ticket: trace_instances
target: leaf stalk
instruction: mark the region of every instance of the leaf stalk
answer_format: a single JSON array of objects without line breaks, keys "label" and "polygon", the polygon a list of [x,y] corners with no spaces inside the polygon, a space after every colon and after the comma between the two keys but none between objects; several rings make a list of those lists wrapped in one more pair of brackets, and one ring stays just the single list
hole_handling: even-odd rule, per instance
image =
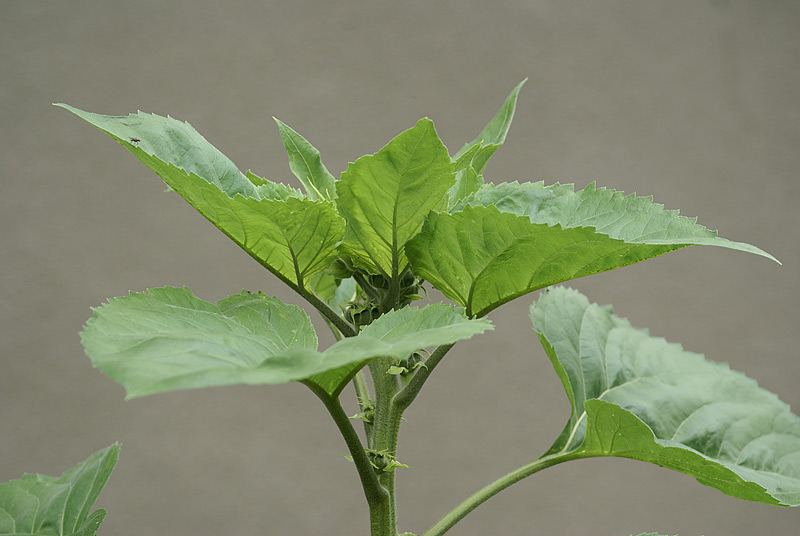
[{"label": "leaf stalk", "polygon": [[566,455],[550,456],[545,456],[529,464],[523,466],[507,474],[484,487],[469,497],[442,518],[421,536],[440,536],[444,534],[458,522],[480,505],[498,493],[517,482],[542,470],[564,462],[585,457],[579,453],[571,453]]}]

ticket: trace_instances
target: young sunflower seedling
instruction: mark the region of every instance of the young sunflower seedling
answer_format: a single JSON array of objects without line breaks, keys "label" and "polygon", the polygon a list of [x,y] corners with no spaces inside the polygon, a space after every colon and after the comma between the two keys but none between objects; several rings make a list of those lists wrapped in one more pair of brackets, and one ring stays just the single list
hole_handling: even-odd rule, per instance
[{"label": "young sunflower seedling", "polygon": [[[753,245],[730,241],[649,199],[591,185],[576,192],[572,185],[519,182],[494,184],[483,179],[488,160],[504,142],[522,84],[518,84],[480,135],[451,155],[426,117],[374,153],[357,159],[336,179],[323,164],[318,151],[292,128],[276,120],[292,169],[305,191],[243,172],[185,122],[146,113],[110,117],[59,105],[103,131],[138,158],[179,195],[325,318],[337,341],[321,351],[309,316],[300,308],[259,292],[242,292],[211,304],[184,288],[155,288],[112,299],[95,309],[82,334],[82,345],[95,366],[124,386],[130,398],[183,389],[239,384],[262,385],[300,381],[319,398],[341,433],[360,480],[368,507],[370,536],[398,536],[394,481],[400,469],[409,467],[397,453],[403,415],[454,344],[493,329],[487,315],[507,302],[546,288],[529,309],[533,332],[519,337],[537,336],[565,389],[572,412],[562,432],[542,456],[486,485],[440,519],[423,536],[441,536],[481,503],[520,480],[549,467],[581,458],[617,456],[654,463],[686,474],[735,498],[787,506],[800,505],[800,420],[784,403],[743,375],[649,334],[574,290],[556,285],[572,279],[619,268],[689,246],[717,246],[776,259]],[[117,446],[108,448],[60,478],[29,477],[0,486],[0,534],[38,534],[26,519],[46,524],[65,516],[72,521],[57,534],[93,535],[103,515],[88,512],[116,459]],[[89,465],[103,468],[77,513],[68,501],[30,504],[19,499],[25,494],[52,497],[72,479],[81,479]],[[346,415],[341,403],[343,389],[352,381],[360,414]],[[450,302],[414,306],[427,285],[439,290]],[[363,436],[355,430],[354,417],[363,421]]]}]

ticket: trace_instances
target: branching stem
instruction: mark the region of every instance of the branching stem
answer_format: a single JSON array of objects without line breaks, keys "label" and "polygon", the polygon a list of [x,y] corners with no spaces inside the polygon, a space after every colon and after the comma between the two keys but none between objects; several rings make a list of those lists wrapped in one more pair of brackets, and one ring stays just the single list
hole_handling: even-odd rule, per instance
[{"label": "branching stem", "polygon": [[544,469],[564,462],[585,457],[579,453],[564,454],[543,457],[529,464],[523,466],[507,474],[486,486],[465,500],[440,520],[421,536],[441,536],[473,510],[493,496],[517,482]]}]

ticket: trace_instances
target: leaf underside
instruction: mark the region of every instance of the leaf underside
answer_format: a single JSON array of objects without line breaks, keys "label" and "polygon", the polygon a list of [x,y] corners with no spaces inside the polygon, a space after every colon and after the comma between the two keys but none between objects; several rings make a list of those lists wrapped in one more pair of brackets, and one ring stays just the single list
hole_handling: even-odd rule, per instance
[{"label": "leaf underside", "polygon": [[709,361],[630,325],[628,321],[612,314],[610,308],[590,304],[587,298],[574,290],[558,287],[544,294],[531,308],[531,318],[535,329],[565,389],[572,406],[572,414],[563,432],[550,449],[547,455],[574,454],[587,457],[604,456],[623,457],[645,461],[688,474],[700,482],[737,498],[787,506],[800,506],[800,418],[773,394],[759,387],[756,382],[722,364]]},{"label": "leaf underside", "polygon": [[60,105],[105,132],[131,152],[204,216],[260,263],[293,288],[306,288],[308,279],[324,270],[337,255],[337,248],[344,234],[344,222],[331,202],[313,201],[287,186],[260,178],[250,173],[243,175],[228,159],[201,136],[187,123],[151,114],[140,113],[127,116],[105,116],[82,111],[66,105]]},{"label": "leaf underside", "polygon": [[421,308],[407,308],[385,314],[360,334],[337,342],[323,352],[317,351],[317,339],[309,318],[301,309],[264,295],[245,293],[229,297],[215,304],[201,300],[184,288],[164,287],[113,299],[95,310],[82,333],[82,343],[93,364],[125,387],[129,398],[173,390],[239,384],[259,385],[303,381],[314,382],[332,396],[337,395],[355,371],[369,360],[381,356],[403,357],[424,346],[452,343],[489,329],[489,322],[468,319],[456,308],[441,303]]},{"label": "leaf underside", "polygon": [[467,314],[481,316],[509,301],[530,292],[561,282],[625,266],[691,245],[714,245],[759,254],[775,260],[772,256],[752,246],[723,239],[675,211],[666,211],[650,199],[590,186],[576,193],[571,186],[554,185],[546,187],[541,183],[507,183],[498,185],[487,184],[456,206],[452,213],[431,213],[420,233],[406,244],[406,252],[415,271],[452,300],[466,308]]},{"label": "leaf underside", "polygon": [[43,475],[27,474],[20,479],[0,484],[0,536],[94,536],[105,515],[105,510],[90,511],[111,473],[118,459],[120,447],[116,444],[95,453],[86,460],[57,478]]}]

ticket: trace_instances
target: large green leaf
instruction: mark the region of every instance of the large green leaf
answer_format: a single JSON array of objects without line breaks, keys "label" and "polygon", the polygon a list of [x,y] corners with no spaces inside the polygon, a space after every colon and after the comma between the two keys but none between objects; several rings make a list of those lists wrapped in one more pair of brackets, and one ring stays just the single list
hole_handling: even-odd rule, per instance
[{"label": "large green leaf", "polygon": [[763,255],[774,260],[772,256],[753,246],[726,240],[674,211],[665,211],[648,198],[640,198],[590,186],[577,194],[568,186],[545,187],[540,183],[487,185],[463,202],[453,214],[431,213],[421,232],[407,244],[406,251],[414,270],[451,299],[466,307],[467,313],[481,316],[508,301],[527,293],[556,283],[621,267],[691,245],[715,245]]},{"label": "large green leaf", "polygon": [[366,267],[391,279],[397,279],[407,265],[404,247],[407,241],[419,231],[427,214],[432,210],[445,207],[447,190],[455,183],[453,167],[447,150],[438,137],[432,121],[423,118],[412,128],[397,136],[375,154],[362,157],[350,164],[337,183],[337,205],[347,224],[343,247],[352,257]]},{"label": "large green leaf", "polygon": [[94,536],[106,513],[103,509],[89,512],[109,477],[118,459],[120,446],[116,444],[99,451],[58,478],[35,474],[26,474],[20,479],[0,484],[0,536]]},{"label": "large green leaf", "polygon": [[610,308],[591,304],[586,297],[571,289],[555,288],[542,295],[531,308],[531,319],[572,404],[572,413],[566,427],[547,455],[609,456],[624,457],[650,462],[693,476],[700,482],[742,499],[791,506],[800,505],[800,418],[774,395],[758,386],[756,382],[722,364],[713,362],[633,327],[627,321],[612,314]]},{"label": "large green leaf", "polygon": [[504,142],[513,118],[519,92],[526,79],[515,87],[505,101],[495,116],[478,136],[475,140],[464,145],[452,158],[455,165],[456,181],[448,192],[448,206],[452,207],[464,198],[478,190],[483,183],[482,175],[489,159]]},{"label": "large green leaf", "polygon": [[337,254],[336,250],[344,232],[344,223],[331,203],[304,198],[295,190],[260,178],[252,174],[244,175],[223,155],[212,146],[189,125],[170,118],[141,113],[118,117],[98,115],[61,105],[107,133],[136,156],[210,221],[259,262],[288,284],[296,288],[303,288],[310,277],[324,270]]},{"label": "large green leaf", "polygon": [[[376,328],[337,342],[323,352],[317,351],[317,339],[309,318],[302,310],[261,294],[245,293],[229,297],[215,304],[201,300],[184,288],[164,287],[113,299],[95,310],[82,333],[82,343],[93,364],[125,387],[129,398],[173,390],[237,384],[261,385],[315,379],[325,388],[333,385],[324,373],[381,356],[405,357],[409,353],[428,344],[442,344],[435,337],[429,341],[423,328],[419,333],[388,329],[380,332],[380,325],[393,326],[410,314],[425,319],[435,316],[438,307],[395,311],[383,316]],[[489,325],[466,319],[460,312],[441,325],[436,335],[450,342],[484,330]],[[473,330],[460,326],[461,321]]]},{"label": "large green leaf", "polygon": [[628,243],[660,245],[673,249],[693,245],[712,245],[757,254],[776,261],[773,256],[752,245],[720,238],[716,231],[710,230],[696,223],[697,219],[681,216],[679,210],[664,210],[664,206],[653,202],[652,196],[642,197],[604,188],[599,188],[593,183],[576,193],[572,184],[563,185],[557,184],[546,186],[541,181],[533,183],[517,183],[486,184],[475,194],[463,201],[461,205],[486,206],[496,206],[501,212],[527,216],[531,222],[558,225],[564,228],[591,227],[597,232]]},{"label": "large green leaf", "polygon": [[336,197],[335,184],[335,179],[321,161],[320,152],[303,137],[286,124],[275,118],[281,136],[290,160],[290,168],[295,176],[300,180],[309,196],[312,200],[323,199],[331,201]]}]

